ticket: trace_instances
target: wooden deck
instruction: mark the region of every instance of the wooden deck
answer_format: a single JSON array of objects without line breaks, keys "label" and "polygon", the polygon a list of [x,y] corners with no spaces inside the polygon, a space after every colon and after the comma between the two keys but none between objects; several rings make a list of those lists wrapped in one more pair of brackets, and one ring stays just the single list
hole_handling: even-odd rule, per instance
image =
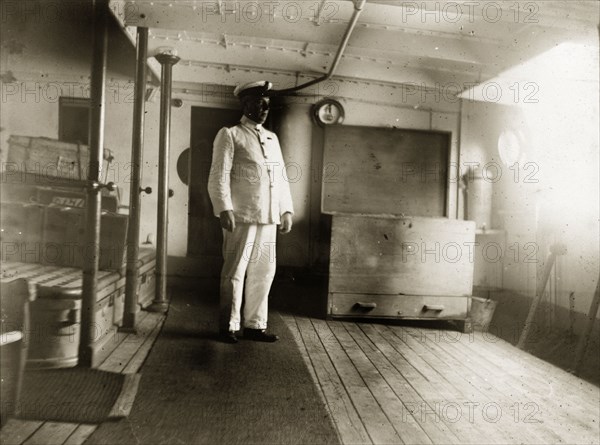
[{"label": "wooden deck", "polygon": [[[401,444],[496,443],[505,444],[536,443],[599,443],[599,388],[535,357],[490,334],[462,334],[456,331],[340,321],[329,321],[289,315],[281,315],[293,334],[303,357],[344,444]],[[97,426],[50,422],[36,422],[11,419],[0,433],[1,444],[82,444]],[[162,325],[163,316],[149,313],[141,320],[139,335],[126,335],[118,348],[101,364],[100,369],[126,373],[138,372]]]},{"label": "wooden deck", "polygon": [[[10,419],[0,431],[0,443],[4,445],[61,445],[81,445],[93,433],[98,425],[43,421],[34,421],[14,419]],[[133,374],[138,372],[149,352],[160,330],[165,318],[164,314],[141,312],[139,321],[137,334],[117,334],[120,343],[106,359],[97,367],[101,370],[129,374]]]},{"label": "wooden deck", "polygon": [[328,321],[285,315],[284,319],[294,335],[307,364],[335,423],[342,443],[347,444],[456,443],[499,444],[542,443],[599,443],[600,392],[599,388],[533,356],[492,335],[479,332],[467,335],[452,331],[339,321]]}]

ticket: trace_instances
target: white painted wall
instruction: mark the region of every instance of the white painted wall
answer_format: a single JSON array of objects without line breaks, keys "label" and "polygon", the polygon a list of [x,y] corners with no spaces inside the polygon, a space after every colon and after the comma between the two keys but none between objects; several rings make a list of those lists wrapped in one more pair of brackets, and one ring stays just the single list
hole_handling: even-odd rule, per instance
[{"label": "white painted wall", "polygon": [[[533,297],[552,244],[561,243],[567,247],[567,255],[559,256],[548,285],[546,299],[568,309],[570,305],[569,294],[574,293],[574,311],[587,313],[597,283],[600,266],[598,241],[600,237],[598,222],[600,214],[599,170],[598,103],[598,87],[577,90],[576,85],[548,85],[548,91],[553,91],[552,95],[539,96],[540,102],[524,107],[465,101],[462,130],[462,155],[464,160],[501,167],[501,177],[492,184],[493,229],[506,230],[503,264],[503,288]],[[519,161],[519,168],[502,164],[498,152],[498,137],[501,131],[510,128],[521,129],[527,136],[523,156]],[[563,88],[566,94],[557,94]]]}]

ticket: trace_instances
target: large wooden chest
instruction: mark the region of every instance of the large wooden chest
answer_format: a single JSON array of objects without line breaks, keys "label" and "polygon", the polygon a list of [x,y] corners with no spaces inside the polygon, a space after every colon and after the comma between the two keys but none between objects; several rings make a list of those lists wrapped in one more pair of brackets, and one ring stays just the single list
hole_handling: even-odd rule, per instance
[{"label": "large wooden chest", "polygon": [[378,317],[441,319],[451,319],[464,320],[468,318],[468,309],[473,283],[473,257],[475,238],[475,225],[472,221],[453,220],[441,218],[349,215],[334,215],[332,221],[328,314],[335,317]]}]

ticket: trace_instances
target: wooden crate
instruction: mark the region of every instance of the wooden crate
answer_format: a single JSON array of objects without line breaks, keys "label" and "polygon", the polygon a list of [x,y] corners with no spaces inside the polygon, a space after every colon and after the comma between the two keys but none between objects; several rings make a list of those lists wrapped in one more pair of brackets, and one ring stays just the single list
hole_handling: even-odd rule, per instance
[{"label": "wooden crate", "polygon": [[329,283],[328,315],[335,317],[366,317],[467,320],[473,281],[473,256],[475,237],[475,222],[441,218],[376,216],[356,215],[333,215]]},{"label": "wooden crate", "polygon": [[[85,215],[84,210],[75,208],[47,206],[45,210],[45,215],[43,227],[43,239],[44,263],[72,267],[83,267],[87,255],[91,255],[92,247],[87,245],[85,235]],[[120,270],[123,266],[127,232],[128,216],[121,215],[102,211],[99,250],[99,270]]]},{"label": "wooden crate", "polygon": [[[83,209],[57,206],[46,206],[13,202],[1,202],[0,207],[0,239],[2,243],[2,261],[18,261],[68,267],[83,267],[85,256],[91,254],[91,248],[85,244],[85,213]],[[99,269],[104,270],[120,270],[123,266],[127,232],[128,216],[107,212],[103,212],[101,218]]]},{"label": "wooden crate", "polygon": [[44,209],[44,213],[41,250],[42,254],[41,263],[49,265],[82,268],[84,262],[84,257],[87,253],[85,247],[85,214],[81,209],[46,206]]},{"label": "wooden crate", "polygon": [[155,295],[155,282],[156,256],[156,252],[154,248],[145,247],[140,248],[138,264],[139,262],[138,276],[139,274],[138,291],[138,304],[143,308],[144,308],[151,304]]},{"label": "wooden crate", "polygon": [[329,287],[332,292],[359,293],[454,296],[471,296],[473,280],[475,229],[474,222],[441,218],[408,217],[404,218],[390,218],[370,216],[333,216],[331,246]]},{"label": "wooden crate", "polygon": [[122,325],[124,312],[125,290],[125,285],[116,290],[112,297],[113,301],[114,310],[113,311],[113,324],[119,327],[123,326]]},{"label": "wooden crate", "polygon": [[[76,180],[86,179],[89,163],[89,149],[87,145],[71,143],[49,138],[11,135],[8,142],[9,146],[7,161],[11,170],[33,173],[42,177],[52,177]],[[112,160],[112,154],[110,150],[105,149],[104,157],[105,161]]]},{"label": "wooden crate", "polygon": [[[65,187],[34,185],[34,184],[8,182],[2,183],[2,202],[18,202],[28,204],[35,203],[35,204],[59,206],[64,207],[85,208],[87,198],[84,183],[78,181],[73,183],[73,187]],[[101,205],[102,209],[111,212],[117,212],[119,205],[118,197],[116,192],[106,191],[102,189]]]},{"label": "wooden crate", "polygon": [[1,257],[2,262],[9,261],[32,262],[41,262],[41,257],[43,253],[41,249],[42,243],[42,232],[44,212],[44,207],[34,204],[12,203],[3,203],[0,203],[0,229]]},{"label": "wooden crate", "polygon": [[100,247],[99,269],[103,270],[118,270],[122,269],[125,259],[125,251],[127,238],[128,216],[104,211],[103,210],[101,218]]}]

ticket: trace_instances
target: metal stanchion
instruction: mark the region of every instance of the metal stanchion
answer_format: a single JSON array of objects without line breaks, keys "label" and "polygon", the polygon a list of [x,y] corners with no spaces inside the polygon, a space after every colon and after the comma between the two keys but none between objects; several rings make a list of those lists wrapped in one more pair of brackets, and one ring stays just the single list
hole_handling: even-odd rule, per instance
[{"label": "metal stanchion", "polygon": [[90,154],[89,159],[86,216],[86,242],[83,269],[81,327],[81,333],[79,353],[79,364],[86,366],[94,366],[92,345],[96,337],[96,326],[94,322],[97,296],[97,276],[99,264],[100,220],[101,216],[100,173],[103,157],[105,112],[105,86],[107,50],[107,26],[108,4],[106,0],[95,0],[93,7],[93,44],[91,83],[90,138],[89,142]]},{"label": "metal stanchion", "polygon": [[157,234],[156,281],[156,291],[155,298],[148,309],[156,312],[166,312],[168,305],[166,276],[167,270],[168,200],[170,195],[168,187],[168,173],[170,126],[172,67],[181,59],[168,51],[155,56],[157,60],[161,65],[161,93],[159,147],[159,172],[158,195]]},{"label": "metal stanchion", "polygon": [[146,65],[148,42],[148,28],[137,27],[136,77],[134,95],[132,146],[131,156],[132,170],[130,189],[129,216],[127,240],[127,256],[125,298],[122,331],[133,332],[136,326],[137,316],[139,312],[138,299],[138,267],[140,224],[140,194],[143,190],[141,186],[142,163],[143,151],[146,78],[147,72]]}]

